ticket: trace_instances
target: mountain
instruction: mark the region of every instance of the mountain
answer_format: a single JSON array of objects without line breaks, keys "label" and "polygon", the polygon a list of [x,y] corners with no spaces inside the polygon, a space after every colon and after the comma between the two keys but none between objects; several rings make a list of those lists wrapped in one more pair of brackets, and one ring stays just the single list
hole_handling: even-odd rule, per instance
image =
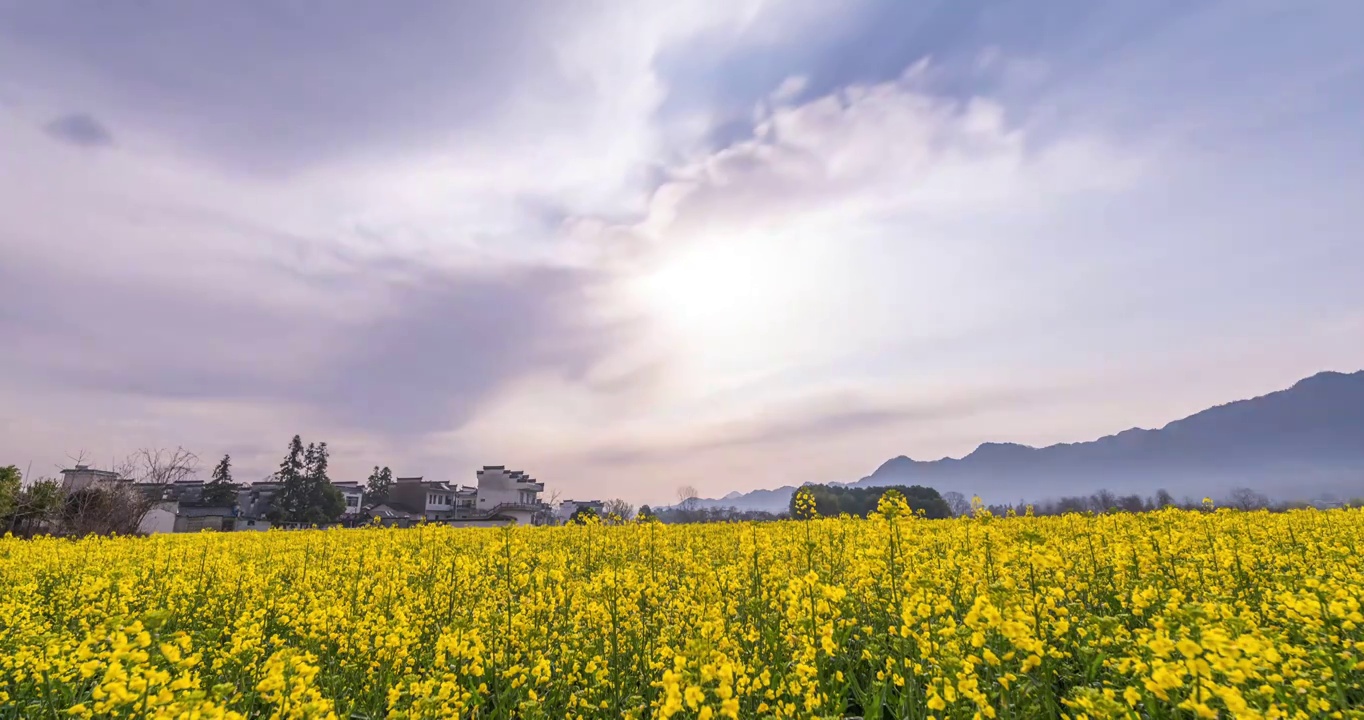
[{"label": "mountain", "polygon": [[[1163,487],[1178,498],[1221,497],[1234,487],[1249,487],[1281,499],[1307,499],[1330,493],[1344,498],[1364,496],[1364,370],[1352,373],[1324,372],[1299,381],[1289,389],[1213,407],[1156,429],[1135,428],[1088,442],[1058,444],[1039,448],[1013,443],[986,442],[964,457],[921,462],[904,456],[889,459],[869,475],[849,484],[856,486],[918,484],[982,497],[988,502],[1012,502],[1088,494],[1105,489],[1120,494],[1137,493],[1147,497]],[[785,509],[795,487],[787,486],[700,501],[702,505],[777,511]]]}]

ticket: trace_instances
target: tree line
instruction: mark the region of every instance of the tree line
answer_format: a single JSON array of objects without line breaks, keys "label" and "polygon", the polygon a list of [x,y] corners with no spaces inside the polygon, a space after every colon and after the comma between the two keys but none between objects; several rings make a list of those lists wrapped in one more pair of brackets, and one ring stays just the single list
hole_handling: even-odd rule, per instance
[{"label": "tree line", "polygon": [[[922,510],[926,518],[945,518],[969,516],[980,509],[997,516],[1015,515],[1054,516],[1072,513],[1131,513],[1150,512],[1171,507],[1189,510],[1203,510],[1209,505],[1202,499],[1185,498],[1177,501],[1165,488],[1146,498],[1136,494],[1121,495],[1105,490],[1082,496],[1067,496],[1034,502],[976,504],[961,492],[953,491],[942,493],[931,487],[916,486],[847,487],[838,485],[808,484],[802,487],[809,490],[816,503],[816,512],[821,516],[849,515],[863,517],[875,510],[882,495],[891,488],[899,491],[914,510]],[[696,523],[781,520],[801,516],[796,512],[794,493],[784,511],[740,510],[734,507],[702,506],[694,488],[687,486],[678,490],[679,503],[671,507],[648,511],[648,505],[641,508],[641,515],[647,511],[665,523]],[[1244,511],[1259,510],[1281,511],[1298,508],[1343,505],[1355,507],[1364,506],[1364,498],[1341,502],[1333,498],[1322,498],[1315,502],[1275,502],[1263,493],[1242,487],[1233,489],[1223,496],[1211,500],[1214,507],[1229,507]]]},{"label": "tree line", "polygon": [[[1209,507],[1228,507],[1243,511],[1266,510],[1278,512],[1309,507],[1334,506],[1364,507],[1364,499],[1341,500],[1324,496],[1315,502],[1299,501],[1275,501],[1265,494],[1250,488],[1240,487],[1214,498],[1184,498],[1177,500],[1167,489],[1158,489],[1154,495],[1144,497],[1138,494],[1120,495],[1107,490],[1101,490],[1089,495],[1066,496],[1029,503],[1025,502],[981,505],[996,516],[1012,514],[1020,515],[1053,516],[1074,513],[1135,513],[1150,512],[1172,507],[1187,510],[1199,510]],[[971,504],[959,493],[946,493],[945,497],[955,495],[958,500],[954,514],[970,514]]]},{"label": "tree line", "polygon": [[[59,480],[42,476],[28,483],[15,465],[0,467],[0,531],[17,535],[52,534],[72,536],[95,534],[136,534],[146,514],[161,500],[158,488],[193,477],[198,467],[198,457],[183,448],[167,449],[140,449],[115,466],[112,473],[135,482],[94,484],[68,492]],[[85,463],[82,455],[74,458],[78,467]]]},{"label": "tree line", "polygon": [[[918,485],[903,486],[852,487],[818,484],[807,484],[801,488],[808,491],[814,500],[817,513],[821,516],[828,517],[846,515],[865,517],[876,510],[882,495],[893,489],[901,493],[911,509],[927,518],[934,519],[953,517],[952,509],[936,489]],[[794,492],[786,512],[792,517],[798,516]]]},{"label": "tree line", "polygon": [[[167,449],[140,449],[110,469],[124,482],[100,482],[68,492],[57,478],[41,477],[27,481],[16,465],[0,466],[0,532],[23,536],[42,534],[77,536],[93,534],[137,534],[148,513],[167,498],[166,487],[197,478],[200,466],[198,456],[183,448]],[[272,523],[318,525],[335,523],[346,510],[344,498],[328,477],[329,451],[326,441],[304,445],[300,435],[292,437],[278,470],[265,479],[280,484],[264,514]],[[197,506],[237,508],[242,486],[233,480],[231,455],[225,454],[212,470],[197,499],[189,502]],[[389,468],[376,466],[369,480],[367,495],[378,503],[386,499],[394,478]],[[84,465],[84,455],[74,456],[75,465]]]}]

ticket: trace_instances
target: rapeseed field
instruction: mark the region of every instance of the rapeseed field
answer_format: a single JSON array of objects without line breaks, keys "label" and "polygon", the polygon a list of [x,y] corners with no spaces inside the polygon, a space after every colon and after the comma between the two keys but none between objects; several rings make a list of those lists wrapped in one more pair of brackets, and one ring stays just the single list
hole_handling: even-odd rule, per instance
[{"label": "rapeseed field", "polygon": [[1221,510],[1049,517],[977,517],[923,521],[890,496],[871,519],[823,518],[770,523],[667,526],[654,523],[499,529],[412,528],[204,534],[125,538],[0,540],[0,718],[799,718],[859,716],[866,718],[1273,718],[1364,717],[1364,618],[1362,614],[1364,510],[1237,512]]}]

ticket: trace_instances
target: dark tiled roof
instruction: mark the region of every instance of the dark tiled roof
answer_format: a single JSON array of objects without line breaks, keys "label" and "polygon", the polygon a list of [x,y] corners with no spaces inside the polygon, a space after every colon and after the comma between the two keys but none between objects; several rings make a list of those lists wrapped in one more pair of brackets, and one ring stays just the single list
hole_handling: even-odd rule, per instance
[{"label": "dark tiled roof", "polygon": [[409,518],[413,517],[411,513],[396,509],[386,504],[381,504],[365,509],[363,514],[370,517],[377,516],[383,518],[394,519]]},{"label": "dark tiled roof", "polygon": [[119,473],[112,471],[92,469],[86,466],[78,466],[73,469],[64,469],[60,471],[62,474],[75,473],[87,473],[100,476],[109,477],[118,477]]},{"label": "dark tiled roof", "polygon": [[180,516],[193,517],[210,517],[215,516],[226,517],[230,517],[236,514],[235,508],[222,506],[181,506],[178,513]]}]

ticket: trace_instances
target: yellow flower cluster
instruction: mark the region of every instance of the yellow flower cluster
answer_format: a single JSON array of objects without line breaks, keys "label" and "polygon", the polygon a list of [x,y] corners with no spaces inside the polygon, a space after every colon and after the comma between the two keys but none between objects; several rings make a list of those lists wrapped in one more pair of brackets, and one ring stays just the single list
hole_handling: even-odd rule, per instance
[{"label": "yellow flower cluster", "polygon": [[917,518],[899,496],[890,496],[870,519],[828,518],[784,522],[670,526],[653,522],[547,528],[457,529],[431,524],[415,528],[172,535],[146,538],[0,539],[0,719],[37,718],[373,718],[917,718],[1364,718],[1364,510],[1241,513],[1223,509],[1057,518],[976,516],[942,521]]}]

